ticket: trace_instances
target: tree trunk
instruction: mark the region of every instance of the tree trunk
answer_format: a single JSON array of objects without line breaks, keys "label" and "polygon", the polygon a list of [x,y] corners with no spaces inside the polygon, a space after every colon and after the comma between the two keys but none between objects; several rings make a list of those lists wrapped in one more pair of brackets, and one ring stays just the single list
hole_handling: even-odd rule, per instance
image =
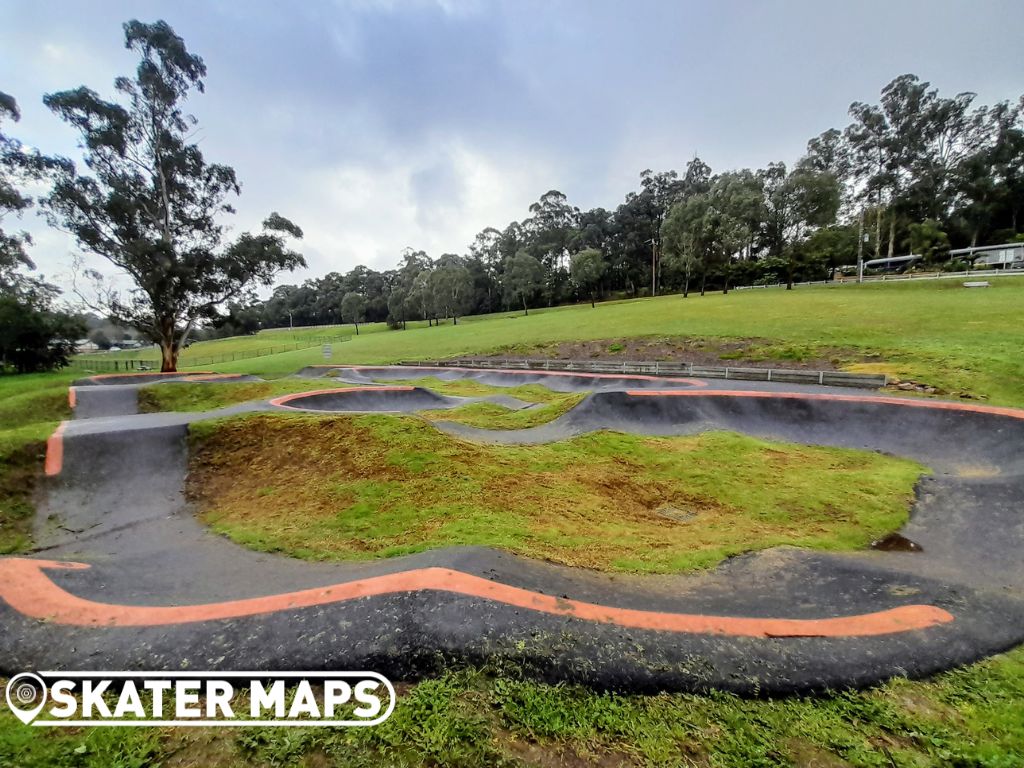
[{"label": "tree trunk", "polygon": [[876,212],[875,241],[875,258],[880,258],[881,249],[880,251],[881,244],[881,223],[882,215],[880,203],[880,196],[878,199],[878,208]]},{"label": "tree trunk", "polygon": [[895,232],[895,227],[896,223],[895,218],[896,218],[894,213],[890,220],[888,251],[888,257],[891,258],[894,256]]},{"label": "tree trunk", "polygon": [[689,269],[687,270],[684,278],[684,284],[683,299],[688,298],[690,279]]},{"label": "tree trunk", "polygon": [[356,334],[358,337],[359,333],[359,325],[358,323],[354,323]]},{"label": "tree trunk", "polygon": [[706,272],[702,272],[701,281],[701,285],[700,294],[702,297],[705,295],[706,279]]},{"label": "tree trunk", "polygon": [[161,339],[160,343],[161,355],[161,373],[176,372],[176,368],[178,353],[173,338],[169,341],[166,339]]},{"label": "tree trunk", "polygon": [[158,341],[161,351],[161,372],[176,372],[179,347],[177,343],[174,318],[159,318],[156,326],[160,336]]},{"label": "tree trunk", "polygon": [[453,312],[452,316],[453,322],[453,326],[457,325],[457,317]]},{"label": "tree trunk", "polygon": [[596,303],[595,294],[591,293],[591,302],[592,308],[596,308]]},{"label": "tree trunk", "polygon": [[525,295],[524,293],[522,297],[524,312],[525,316],[528,316],[528,309]]}]

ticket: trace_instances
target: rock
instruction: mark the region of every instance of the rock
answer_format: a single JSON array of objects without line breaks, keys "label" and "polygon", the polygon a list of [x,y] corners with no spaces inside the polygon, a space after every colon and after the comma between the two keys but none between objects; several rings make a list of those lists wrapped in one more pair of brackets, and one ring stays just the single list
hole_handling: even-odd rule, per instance
[{"label": "rock", "polygon": [[922,552],[923,548],[918,544],[910,540],[898,533],[893,533],[875,541],[870,545],[872,549],[883,551],[910,552]]}]

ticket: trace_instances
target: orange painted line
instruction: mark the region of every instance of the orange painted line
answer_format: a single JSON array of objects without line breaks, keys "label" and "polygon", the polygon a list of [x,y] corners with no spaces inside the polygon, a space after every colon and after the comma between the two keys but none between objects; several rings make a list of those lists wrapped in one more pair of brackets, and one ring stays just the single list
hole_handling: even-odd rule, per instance
[{"label": "orange painted line", "polygon": [[357,392],[386,391],[413,391],[415,387],[400,385],[385,386],[347,387],[341,387],[333,389],[325,389],[294,393],[277,397],[268,401],[272,405],[279,407],[297,410],[306,410],[293,406],[286,405],[289,401],[315,395]]},{"label": "orange painted line", "polygon": [[68,404],[71,409],[75,409],[77,401],[76,389],[73,386],[68,388]]},{"label": "orange painted line", "polygon": [[[637,374],[628,374],[594,373],[583,371],[554,371],[531,369],[504,369],[482,368],[418,366],[407,366],[411,370],[455,371],[472,372],[489,372],[519,375],[568,376],[582,376],[594,378],[617,379],[626,379],[675,383],[685,383],[695,387],[702,387],[707,386],[707,382],[698,379],[688,378],[675,378]],[[394,370],[394,367],[382,366],[317,365],[312,368],[323,368],[360,370]]]},{"label": "orange painted line", "polygon": [[63,461],[63,436],[67,423],[66,421],[62,421],[47,441],[46,448],[46,453],[44,465],[44,472],[46,476],[55,476],[61,473]]},{"label": "orange painted line", "polygon": [[873,403],[942,410],[963,411],[1005,416],[1018,419],[1024,419],[1024,410],[1006,407],[980,405],[934,400],[919,400],[881,396],[837,395],[817,393],[802,393],[759,391],[714,390],[703,390],[698,392],[674,390],[627,390],[628,395],[638,397],[688,396],[693,397],[724,397],[778,399],[811,400]]},{"label": "orange painted line", "polygon": [[546,595],[441,567],[422,568],[347,582],[336,585],[248,599],[187,606],[138,606],[101,603],[78,597],[59,587],[43,573],[43,569],[85,569],[87,564],[10,558],[0,561],[0,597],[14,609],[28,617],[57,624],[96,627],[162,626],[245,617],[331,604],[368,597],[422,591],[438,591],[481,598],[540,613],[638,629],[684,633],[753,637],[857,637],[882,635],[929,628],[954,621],[953,615],[932,605],[907,605],[878,612],[823,619],[753,618],[674,613],[619,608]]}]

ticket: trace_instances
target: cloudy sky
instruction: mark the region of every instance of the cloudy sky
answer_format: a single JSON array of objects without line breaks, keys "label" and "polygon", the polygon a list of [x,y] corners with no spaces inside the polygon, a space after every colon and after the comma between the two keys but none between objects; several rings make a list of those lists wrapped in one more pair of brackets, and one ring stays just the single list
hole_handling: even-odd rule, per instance
[{"label": "cloudy sky", "polygon": [[[875,101],[882,86],[899,73],[914,72],[949,94],[971,89],[984,104],[1024,94],[1024,2],[973,0],[877,0],[837,3],[809,0],[686,2],[682,0],[561,1],[355,0],[344,2],[257,0],[152,2],[5,0],[0,5],[0,89],[18,98],[24,119],[7,131],[47,152],[75,156],[75,134],[41,105],[41,94],[84,84],[110,98],[114,76],[133,72],[135,62],[123,46],[121,23],[130,18],[168,21],[208,66],[207,90],[188,104],[200,121],[199,141],[208,159],[234,165],[244,186],[232,227],[244,231],[275,209],[303,226],[309,271],[287,278],[287,283],[362,263],[380,270],[392,266],[405,245],[432,253],[463,252],[479,230],[526,217],[528,205],[549,189],[560,189],[579,207],[614,206],[635,186],[641,169],[680,169],[697,154],[717,170],[796,160],[809,138],[831,127],[843,127],[851,100]],[[74,243],[28,216],[24,221],[38,241],[32,255],[48,278],[65,285]]]}]

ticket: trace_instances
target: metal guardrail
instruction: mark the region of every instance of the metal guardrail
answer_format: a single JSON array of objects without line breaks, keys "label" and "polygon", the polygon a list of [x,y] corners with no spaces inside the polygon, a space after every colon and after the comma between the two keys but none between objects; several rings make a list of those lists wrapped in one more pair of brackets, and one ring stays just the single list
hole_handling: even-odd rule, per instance
[{"label": "metal guardrail", "polygon": [[886,374],[865,374],[845,372],[762,368],[703,366],[691,363],[626,361],[622,362],[548,359],[493,359],[487,360],[449,359],[433,361],[402,361],[399,365],[414,367],[457,367],[487,369],[544,370],[634,374],[661,376],[685,376],[690,377],[854,387],[861,388],[879,388],[888,384]]},{"label": "metal guardrail", "polygon": [[[862,283],[908,281],[931,280],[938,279],[960,279],[978,277],[1006,277],[1018,275],[1024,275],[1024,270],[1016,269],[998,270],[974,270],[950,272],[940,272],[888,274],[864,276]],[[826,280],[801,282],[793,283],[794,287],[800,286],[823,285],[835,286],[859,284],[855,275]],[[752,290],[768,288],[781,288],[786,286],[786,281],[765,284],[744,286],[735,286],[732,290]]]},{"label": "metal guardrail", "polygon": [[[299,350],[314,348],[325,344],[342,343],[349,341],[351,336],[343,336],[310,338],[304,341],[285,345],[277,345],[217,355],[199,357],[185,356],[179,358],[179,367],[208,366]],[[98,357],[73,357],[69,362],[69,367],[79,370],[112,371],[146,371],[160,368],[160,358],[115,358],[105,359]]]}]

